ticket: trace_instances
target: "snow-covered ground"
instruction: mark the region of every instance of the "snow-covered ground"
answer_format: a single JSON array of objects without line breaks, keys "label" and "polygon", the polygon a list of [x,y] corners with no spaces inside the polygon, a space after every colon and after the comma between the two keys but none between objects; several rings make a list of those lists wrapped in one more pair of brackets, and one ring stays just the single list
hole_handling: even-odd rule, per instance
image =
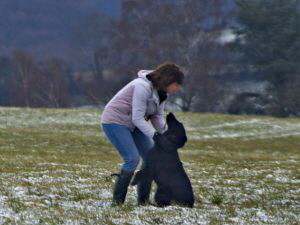
[{"label": "snow-covered ground", "polygon": [[[293,136],[300,136],[300,124],[299,120],[292,119],[282,120],[270,117],[261,117],[245,119],[238,119],[228,122],[211,119],[211,123],[207,124],[207,121],[202,121],[200,117],[199,121],[194,121],[194,117],[190,117],[180,114],[186,123],[185,126],[189,134],[189,139],[201,140],[205,139],[222,138],[233,138],[260,139]],[[57,130],[62,126],[67,125],[82,126],[100,126],[100,113],[95,110],[67,110],[69,111],[59,110],[59,113],[55,113],[50,109],[45,109],[41,111],[34,111],[30,109],[11,108],[9,109],[3,108],[0,111],[0,128],[15,128],[38,127],[52,127]],[[99,136],[99,132],[97,129],[94,134]],[[87,131],[90,136],[92,132]],[[69,131],[74,133],[74,130]],[[18,113],[11,113],[14,111]]]},{"label": "snow-covered ground", "polygon": [[[300,224],[300,150],[282,151],[300,136],[300,119],[277,119],[269,117],[234,117],[226,115],[194,114],[178,113],[178,118],[185,124],[191,144],[180,150],[184,166],[191,180],[196,198],[195,208],[191,209],[173,205],[162,209],[152,206],[140,207],[136,206],[136,189],[130,186],[126,202],[122,207],[110,207],[114,178],[109,175],[115,172],[121,162],[99,128],[99,120],[100,112],[93,110],[39,110],[12,108],[0,108],[0,224],[173,224],[283,224]],[[248,153],[247,146],[243,145],[243,140],[247,143],[263,142],[269,143]],[[227,147],[228,143],[234,147],[239,144],[240,152],[234,152]],[[274,153],[268,146],[276,146]],[[81,142],[74,142],[80,138]],[[83,161],[78,160],[79,155]]]}]

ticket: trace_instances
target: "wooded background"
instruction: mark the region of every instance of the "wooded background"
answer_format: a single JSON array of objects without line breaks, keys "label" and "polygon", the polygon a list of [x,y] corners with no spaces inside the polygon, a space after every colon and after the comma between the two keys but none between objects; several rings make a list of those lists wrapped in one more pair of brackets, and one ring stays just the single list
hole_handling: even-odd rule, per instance
[{"label": "wooded background", "polygon": [[153,69],[160,63],[173,62],[181,66],[187,76],[182,91],[171,97],[167,107],[181,111],[220,112],[239,114],[266,114],[278,116],[300,116],[300,33],[299,0],[185,0],[126,0],[102,1],[90,0],[86,1],[74,0],[55,1],[49,0],[40,1],[36,0],[19,1],[15,0],[2,0],[0,7],[0,106],[47,107],[68,107],[91,106],[103,107],[112,96],[125,84],[136,77],[139,69]]}]

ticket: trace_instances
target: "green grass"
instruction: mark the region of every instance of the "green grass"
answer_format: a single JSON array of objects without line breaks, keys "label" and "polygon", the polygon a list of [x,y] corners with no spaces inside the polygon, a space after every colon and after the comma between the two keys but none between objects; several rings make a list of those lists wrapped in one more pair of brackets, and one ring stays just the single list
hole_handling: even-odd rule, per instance
[{"label": "green grass", "polygon": [[185,125],[189,141],[179,152],[185,168],[191,180],[196,199],[195,208],[189,209],[174,205],[164,208],[159,208],[152,206],[140,207],[136,206],[136,189],[130,186],[126,202],[122,207],[110,207],[112,195],[111,190],[115,179],[109,175],[118,171],[122,160],[102,132],[99,123],[100,111],[92,109],[46,109],[0,108],[0,224],[300,224],[300,122],[299,118],[280,119],[264,116],[235,116],[218,114],[176,113],[176,115]]}]

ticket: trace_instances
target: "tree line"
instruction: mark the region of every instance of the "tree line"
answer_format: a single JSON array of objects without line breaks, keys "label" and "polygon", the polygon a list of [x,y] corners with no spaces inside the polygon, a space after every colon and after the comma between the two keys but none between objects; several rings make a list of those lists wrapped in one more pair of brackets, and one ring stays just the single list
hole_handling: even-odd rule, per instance
[{"label": "tree line", "polygon": [[[300,85],[299,68],[300,64],[299,5],[299,0],[237,0],[235,7],[226,8],[222,0],[177,1],[165,0],[139,1],[127,0],[122,2],[120,17],[113,18],[99,12],[91,14],[74,27],[67,47],[72,60],[68,60],[56,57],[46,57],[40,62],[23,49],[15,49],[11,56],[0,58],[0,105],[35,107],[71,107],[83,105],[93,105],[102,106],[125,84],[135,77],[138,69],[152,69],[162,62],[174,62],[182,67],[187,76],[182,90],[170,98],[170,104],[183,111],[218,112],[269,114],[280,116],[300,115],[299,91]],[[245,80],[267,83],[266,87],[261,93],[234,92],[231,87]],[[228,40],[228,32],[232,38]]]}]

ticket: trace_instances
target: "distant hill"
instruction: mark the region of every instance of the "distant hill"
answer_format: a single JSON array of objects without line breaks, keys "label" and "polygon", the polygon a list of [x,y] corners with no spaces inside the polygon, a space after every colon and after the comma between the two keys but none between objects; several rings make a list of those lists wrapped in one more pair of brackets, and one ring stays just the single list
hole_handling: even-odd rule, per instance
[{"label": "distant hill", "polygon": [[[69,39],[73,28],[82,20],[87,16],[95,12],[101,12],[110,16],[118,16],[120,12],[121,0],[0,0],[0,56],[5,55],[9,55],[14,48],[22,48],[32,53],[35,57],[42,58],[49,55],[55,55],[65,57],[66,51],[66,43]],[[221,3],[224,5],[224,12],[233,6],[234,0],[225,0]]]},{"label": "distant hill", "polygon": [[99,11],[112,16],[117,16],[120,9],[120,0],[41,0],[0,0],[0,55],[5,55],[10,53],[13,48],[23,48],[28,50],[36,56],[41,57],[47,52],[47,54],[60,55],[64,55],[64,50],[65,42],[76,24],[86,16],[92,13]]}]

